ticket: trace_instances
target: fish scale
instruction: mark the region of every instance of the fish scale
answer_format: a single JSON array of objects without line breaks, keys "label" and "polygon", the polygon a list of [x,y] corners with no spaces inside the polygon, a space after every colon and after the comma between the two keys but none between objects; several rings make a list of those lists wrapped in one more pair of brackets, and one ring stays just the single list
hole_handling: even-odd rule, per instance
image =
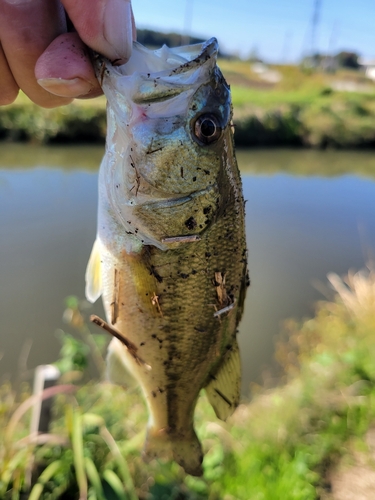
[{"label": "fish scale", "polygon": [[[93,301],[102,295],[108,323],[116,334],[109,347],[108,372],[113,382],[125,384],[129,373],[141,385],[150,413],[144,455],[145,460],[170,454],[189,474],[202,474],[202,449],[194,430],[194,410],[201,388],[205,389],[218,417],[226,420],[238,404],[240,391],[240,361],[236,335],[248,283],[246,242],[244,228],[244,206],[240,176],[235,158],[231,125],[231,109],[229,89],[216,64],[217,42],[213,39],[205,44],[192,46],[190,55],[186,47],[178,49],[164,49],[153,96],[152,87],[145,85],[143,58],[156,67],[158,54],[136,45],[133,51],[135,59],[119,69],[109,65],[102,84],[108,103],[109,128],[107,146],[99,177],[98,233],[86,274],[88,299]],[[178,56],[171,58],[178,67],[164,69],[166,50]],[[182,109],[184,104],[186,113],[176,115],[171,128],[170,122],[173,109]],[[121,109],[119,91],[126,104]],[[139,74],[133,71],[138,64]]]}]

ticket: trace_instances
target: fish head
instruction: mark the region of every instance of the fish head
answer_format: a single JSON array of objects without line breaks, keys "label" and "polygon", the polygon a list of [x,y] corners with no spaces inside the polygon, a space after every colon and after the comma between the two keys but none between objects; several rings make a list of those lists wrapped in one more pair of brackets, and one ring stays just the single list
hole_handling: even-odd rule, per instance
[{"label": "fish head", "polygon": [[[126,230],[134,235],[144,244],[151,244],[165,250],[173,238],[199,234],[207,228],[218,204],[220,178],[224,167],[222,153],[226,143],[231,140],[231,103],[229,87],[216,64],[218,43],[214,38],[205,43],[171,49],[165,46],[154,52],[135,42],[132,57],[125,65],[117,67],[102,58],[98,64],[98,75],[108,102],[107,153],[102,165],[108,198],[115,214],[120,219]],[[201,217],[194,217],[192,207],[198,203],[203,206]]]}]

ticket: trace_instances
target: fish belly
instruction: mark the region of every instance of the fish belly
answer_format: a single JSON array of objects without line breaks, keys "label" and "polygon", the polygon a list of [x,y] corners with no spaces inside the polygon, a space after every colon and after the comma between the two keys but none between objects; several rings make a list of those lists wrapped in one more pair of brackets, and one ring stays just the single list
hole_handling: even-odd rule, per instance
[{"label": "fish belly", "polygon": [[[109,250],[102,252],[102,260],[105,271],[103,297],[108,321],[139,349],[137,353],[144,363],[140,363],[122,344],[110,350],[109,361],[120,352],[128,369],[141,386],[149,408],[150,416],[145,454],[149,456],[160,455],[160,451],[169,444],[175,459],[191,473],[199,475],[201,471],[202,452],[193,427],[194,410],[200,390],[207,385],[215,374],[226,352],[235,341],[241,290],[243,285],[246,251],[242,222],[233,205],[203,235],[200,241],[181,245],[177,248],[164,251],[152,246],[145,246],[139,254],[128,254],[124,251],[115,254]],[[220,314],[227,306],[228,312]],[[227,299],[223,303],[223,293]],[[112,343],[120,343],[115,338]]]}]

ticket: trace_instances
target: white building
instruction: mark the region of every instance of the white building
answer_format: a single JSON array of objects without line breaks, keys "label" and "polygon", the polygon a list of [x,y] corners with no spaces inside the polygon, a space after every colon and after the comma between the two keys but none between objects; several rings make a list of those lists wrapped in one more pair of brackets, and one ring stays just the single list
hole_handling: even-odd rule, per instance
[{"label": "white building", "polygon": [[373,81],[375,81],[375,59],[366,59],[361,57],[357,60],[360,66],[364,71],[366,76]]}]

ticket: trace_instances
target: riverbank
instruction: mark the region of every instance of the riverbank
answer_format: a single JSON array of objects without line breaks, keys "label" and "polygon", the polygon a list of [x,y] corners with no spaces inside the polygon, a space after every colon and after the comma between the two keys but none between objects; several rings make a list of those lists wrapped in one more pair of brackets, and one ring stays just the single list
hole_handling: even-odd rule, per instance
[{"label": "riverbank", "polygon": [[[335,275],[328,276],[335,296],[331,300],[319,303],[314,317],[299,324],[293,321],[287,322],[277,345],[276,355],[282,369],[281,385],[272,389],[272,378],[263,387],[254,387],[252,401],[241,405],[228,423],[218,421],[204,396],[200,398],[196,414],[196,429],[205,449],[204,478],[198,479],[186,476],[176,464],[158,460],[145,466],[140,458],[146,423],[146,411],[138,392],[124,390],[108,384],[83,382],[89,341],[98,371],[102,370],[102,359],[99,353],[105,337],[90,334],[77,300],[70,298],[65,316],[81,341],[67,334],[63,336],[63,347],[59,367],[63,374],[61,382],[73,386],[74,395],[60,395],[57,400],[50,435],[37,447],[28,434],[28,416],[27,407],[28,389],[22,384],[17,396],[9,383],[1,386],[0,428],[0,498],[17,498],[23,483],[25,470],[34,455],[43,471],[29,498],[71,498],[80,492],[82,498],[170,498],[231,500],[288,498],[294,500],[355,498],[356,493],[366,495],[366,480],[374,478],[372,427],[375,421],[375,271],[351,274],[344,280]],[[353,483],[350,479],[360,468],[362,483]],[[339,496],[344,489],[348,497]],[[370,493],[362,498],[373,498]]]},{"label": "riverbank", "polygon": [[[375,84],[358,71],[341,70],[333,74],[305,71],[296,66],[283,66],[261,67],[242,61],[221,60],[220,65],[231,87],[234,107],[235,139],[238,146],[250,147],[259,146],[292,146],[322,148],[375,148]],[[105,101],[103,97],[92,100],[78,100],[63,108],[44,110],[32,104],[24,95],[20,95],[14,104],[0,108],[0,139],[11,141],[34,141],[42,143],[71,142],[104,142],[106,129]]]}]

